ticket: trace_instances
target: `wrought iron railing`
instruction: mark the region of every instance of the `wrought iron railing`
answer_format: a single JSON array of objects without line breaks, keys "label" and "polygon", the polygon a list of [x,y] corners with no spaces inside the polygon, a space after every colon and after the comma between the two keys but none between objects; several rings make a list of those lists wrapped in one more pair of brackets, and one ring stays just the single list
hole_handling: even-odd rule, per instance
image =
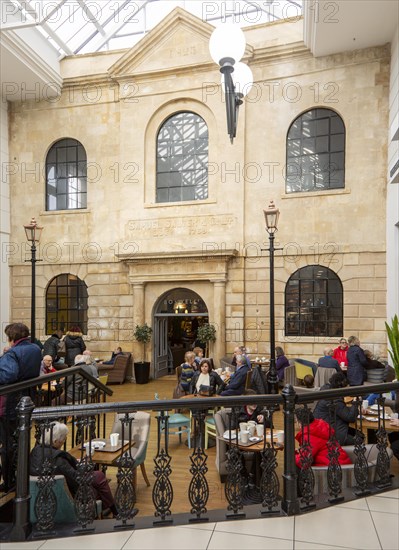
[{"label": "wrought iron railing", "polygon": [[[359,417],[356,421],[357,434],[354,447],[353,484],[345,489],[342,484],[342,469],[337,458],[335,436],[332,429],[328,443],[329,464],[321,474],[328,481],[323,497],[315,492],[315,477],[321,473],[308,461],[306,427],[300,448],[295,449],[295,409],[321,399],[331,400],[331,416],[335,416],[335,400],[349,395],[363,397],[371,393],[381,394],[377,402],[383,412],[384,392],[399,389],[399,383],[391,383],[296,394],[292,386],[287,385],[280,395],[264,395],[232,397],[193,398],[184,400],[184,409],[192,411],[194,440],[187,477],[187,494],[189,506],[186,514],[172,514],[174,494],[172,481],[173,457],[170,453],[168,429],[169,411],[183,407],[180,400],[113,403],[90,403],[36,408],[30,397],[23,397],[19,404],[17,484],[12,522],[8,525],[2,524],[0,539],[14,541],[27,540],[33,536],[45,539],[56,536],[69,536],[75,532],[104,531],[124,528],[143,527],[235,518],[259,517],[266,514],[294,515],[315,507],[326,506],[344,499],[352,499],[371,492],[375,493],[398,484],[398,480],[390,478],[390,460],[384,413],[378,416],[376,458],[372,465],[367,461],[365,441],[362,435],[362,413],[359,399]],[[91,490],[92,474],[94,466],[91,454],[86,455],[83,441],[90,442],[99,433],[104,434],[105,424],[100,428],[98,421],[108,413],[122,413],[123,440],[132,440],[132,425],[137,411],[155,411],[157,422],[156,454],[153,458],[155,482],[152,489],[154,508],[152,517],[141,517],[135,508],[134,471],[136,465],[129,446],[118,461],[116,504],[118,513],[114,520],[100,526],[93,513],[95,496]],[[277,448],[273,437],[264,440],[263,448],[260,452],[260,480],[254,485],[253,480],[245,479],[243,471],[244,450],[229,442],[225,490],[226,510],[208,510],[209,488],[207,481],[208,456],[204,446],[204,433],[207,409],[228,407],[229,426],[234,425],[239,407],[255,401],[273,427],[273,417],[282,406],[284,429],[283,471],[281,479],[277,471]],[[54,465],[49,462],[43,465],[43,473],[39,476],[37,501],[44,502],[45,497],[55,505],[36,507],[37,522],[33,525],[30,520],[29,461],[32,423],[35,424],[37,443],[42,444],[40,435],[54,420],[72,417],[72,425],[77,427],[68,444],[80,446],[81,452],[78,467],[79,489],[75,496],[76,523],[69,528],[55,524],[56,503],[52,497],[54,482]],[[255,502],[247,488],[257,490]],[[295,464],[296,451],[300,457],[300,468]],[[375,480],[370,479],[371,468],[375,474]]]}]

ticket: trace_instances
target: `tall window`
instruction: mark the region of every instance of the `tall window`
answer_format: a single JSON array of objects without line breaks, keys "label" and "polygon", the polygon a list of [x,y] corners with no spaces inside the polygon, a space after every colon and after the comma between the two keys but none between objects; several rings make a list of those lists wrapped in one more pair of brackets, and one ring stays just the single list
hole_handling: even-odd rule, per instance
[{"label": "tall window", "polygon": [[287,136],[287,149],[286,188],[287,193],[344,188],[345,184],[344,178],[345,164],[345,129],[344,124],[340,116],[332,110],[323,108],[316,108],[308,111],[297,118],[290,127]]},{"label": "tall window", "polygon": [[318,265],[312,265],[298,269],[288,280],[285,291],[285,335],[290,336],[329,336],[338,337],[343,335],[343,291],[342,284],[338,276],[331,269]]},{"label": "tall window", "polygon": [[54,144],[48,152],[46,160],[46,179],[47,197],[46,208],[48,211],[87,208],[87,161],[85,149],[77,140],[71,139],[62,139]]},{"label": "tall window", "polygon": [[196,114],[191,112],[180,112],[167,119],[160,129],[157,140],[157,165],[156,202],[174,202],[206,199],[208,195],[208,129],[204,120]]},{"label": "tall window", "polygon": [[51,334],[58,329],[65,331],[74,325],[78,325],[84,334],[87,334],[88,294],[86,284],[76,276],[69,274],[62,274],[57,276],[49,283],[46,294],[46,333]]}]

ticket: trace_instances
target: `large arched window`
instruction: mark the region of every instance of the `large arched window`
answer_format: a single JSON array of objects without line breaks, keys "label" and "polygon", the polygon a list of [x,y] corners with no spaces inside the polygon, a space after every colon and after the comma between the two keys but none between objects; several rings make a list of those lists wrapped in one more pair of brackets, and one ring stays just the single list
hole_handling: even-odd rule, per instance
[{"label": "large arched window", "polygon": [[315,108],[302,114],[293,122],[288,131],[286,153],[286,193],[326,190],[345,187],[345,129],[343,121],[337,113],[329,109],[321,108]]},{"label": "large arched window", "polygon": [[87,207],[87,160],[85,150],[81,143],[73,139],[63,139],[53,144],[47,155],[46,162],[46,209],[49,211],[57,210],[80,209]]},{"label": "large arched window", "polygon": [[157,166],[156,189],[156,203],[198,200],[202,200],[208,198],[208,129],[204,120],[198,115],[192,112],[180,112],[167,119],[160,129],[157,138]]},{"label": "large arched window", "polygon": [[285,335],[290,336],[325,336],[338,337],[343,335],[343,290],[341,280],[331,269],[318,265],[311,265],[299,269],[290,277],[286,285],[285,294]]},{"label": "large arched window", "polygon": [[65,331],[74,325],[78,325],[84,334],[87,334],[88,298],[87,286],[84,282],[74,275],[70,274],[61,274],[52,279],[47,288],[46,295],[46,333],[50,334],[59,329]]}]

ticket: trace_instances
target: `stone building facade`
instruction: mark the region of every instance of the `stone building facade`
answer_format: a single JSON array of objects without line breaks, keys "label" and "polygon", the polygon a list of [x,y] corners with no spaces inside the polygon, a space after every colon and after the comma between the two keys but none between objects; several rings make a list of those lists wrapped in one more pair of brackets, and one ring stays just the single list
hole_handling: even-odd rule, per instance
[{"label": "stone building facade", "polygon": [[[319,358],[326,343],[336,344],[340,335],[357,334],[364,346],[386,356],[386,175],[390,48],[384,46],[318,58],[314,58],[303,44],[301,23],[289,20],[245,29],[247,44],[245,59],[254,73],[254,86],[240,109],[237,136],[232,145],[227,137],[225,108],[218,69],[209,56],[208,45],[212,27],[178,8],[132,49],[64,58],[62,62],[63,89],[60,97],[11,104],[9,118],[9,156],[18,166],[10,176],[11,202],[11,306],[13,319],[30,320],[30,265],[22,226],[33,216],[44,226],[37,265],[37,334],[45,339],[46,294],[49,283],[60,274],[74,274],[88,287],[88,344],[99,356],[108,354],[117,343],[138,357],[141,349],[131,338],[135,324],[146,322],[154,326],[160,301],[176,288],[197,294],[205,302],[209,320],[217,326],[217,339],[211,352],[216,359],[243,342],[256,356],[269,354],[269,273],[268,242],[263,213],[272,198],[280,210],[275,265],[276,341],[292,357]],[[340,115],[345,127],[345,184],[343,188],[291,193],[286,192],[287,133],[295,118],[314,108],[329,108]],[[209,135],[208,196],[202,200],[156,203],[156,157],[158,132],[165,120],[177,112],[196,112],[206,123]],[[335,273],[343,285],[343,331],[325,335],[287,335],[286,283],[298,269],[308,266],[323,266]],[[52,145],[65,137],[80,141],[87,153],[87,208],[46,211],[46,157]],[[148,360],[153,360],[157,341],[148,347]]]}]

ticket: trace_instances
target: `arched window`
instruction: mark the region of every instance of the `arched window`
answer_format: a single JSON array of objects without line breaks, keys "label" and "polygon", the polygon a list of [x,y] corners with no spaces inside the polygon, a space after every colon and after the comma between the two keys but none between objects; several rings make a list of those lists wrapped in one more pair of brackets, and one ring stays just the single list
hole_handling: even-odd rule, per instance
[{"label": "arched window", "polygon": [[302,114],[291,124],[287,135],[286,158],[286,193],[326,190],[330,189],[345,188],[345,129],[343,121],[337,113],[329,109],[321,108],[315,108]]},{"label": "arched window", "polygon": [[290,336],[325,336],[338,337],[343,335],[343,289],[341,281],[337,275],[330,269],[319,265],[311,265],[299,269],[290,277],[286,285],[285,294],[285,335]]},{"label": "arched window", "polygon": [[180,112],[167,119],[160,129],[157,138],[157,162],[156,203],[201,200],[208,198],[208,129],[204,120],[198,115],[192,112]]},{"label": "arched window", "polygon": [[61,274],[52,279],[47,288],[46,295],[46,333],[51,334],[56,330],[60,329],[64,331],[68,330],[71,325],[78,325],[84,334],[87,334],[88,296],[87,287],[84,281],[71,274]]},{"label": "arched window", "polygon": [[87,160],[85,150],[81,143],[73,139],[63,139],[53,144],[47,155],[46,162],[46,210],[51,211],[57,210],[80,209],[87,207]]}]

